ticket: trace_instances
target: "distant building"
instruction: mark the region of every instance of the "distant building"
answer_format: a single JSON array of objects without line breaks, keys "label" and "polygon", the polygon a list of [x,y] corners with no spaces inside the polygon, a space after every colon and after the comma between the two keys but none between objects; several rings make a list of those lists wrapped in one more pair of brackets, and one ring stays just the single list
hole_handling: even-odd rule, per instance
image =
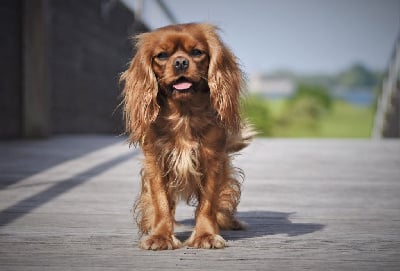
[{"label": "distant building", "polygon": [[290,96],[296,91],[296,85],[293,79],[282,77],[270,76],[262,74],[252,74],[249,78],[249,92],[252,93],[257,94],[264,97],[274,99],[284,98]]}]

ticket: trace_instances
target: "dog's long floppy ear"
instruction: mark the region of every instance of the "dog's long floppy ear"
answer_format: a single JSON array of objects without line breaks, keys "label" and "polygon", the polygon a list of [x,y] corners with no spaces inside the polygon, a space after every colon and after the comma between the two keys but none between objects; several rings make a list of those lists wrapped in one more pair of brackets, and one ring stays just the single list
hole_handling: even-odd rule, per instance
[{"label": "dog's long floppy ear", "polygon": [[210,56],[210,61],[208,75],[208,84],[210,89],[211,101],[219,116],[221,123],[228,129],[232,131],[238,131],[240,128],[240,103],[239,99],[241,90],[244,84],[243,75],[239,67],[237,59],[233,54],[223,43],[218,36],[216,27],[211,25],[206,25],[207,31],[206,30]]},{"label": "dog's long floppy ear", "polygon": [[154,73],[152,69],[151,60],[152,62],[151,47],[147,45],[148,42],[149,34],[141,34],[136,37],[137,42],[136,45],[136,54],[132,60],[128,69],[121,75],[120,82],[124,82],[123,97],[124,113],[126,125],[126,131],[129,135],[131,143],[136,143],[141,141],[150,124],[157,118],[160,107],[157,102],[158,84]]}]

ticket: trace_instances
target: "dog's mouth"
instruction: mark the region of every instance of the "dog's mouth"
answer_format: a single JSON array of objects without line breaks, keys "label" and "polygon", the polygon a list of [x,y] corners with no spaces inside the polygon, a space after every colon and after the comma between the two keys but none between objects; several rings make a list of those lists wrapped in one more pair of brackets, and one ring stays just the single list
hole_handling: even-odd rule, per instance
[{"label": "dog's mouth", "polygon": [[184,77],[181,77],[172,84],[172,93],[175,94],[173,93],[181,94],[190,93],[194,91],[193,87],[193,83]]}]

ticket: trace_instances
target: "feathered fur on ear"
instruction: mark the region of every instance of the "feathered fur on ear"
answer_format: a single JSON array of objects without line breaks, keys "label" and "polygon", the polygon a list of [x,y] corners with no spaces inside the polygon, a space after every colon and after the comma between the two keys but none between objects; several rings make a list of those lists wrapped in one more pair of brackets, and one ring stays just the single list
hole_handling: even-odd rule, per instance
[{"label": "feathered fur on ear", "polygon": [[210,54],[210,61],[208,75],[208,83],[211,95],[211,101],[219,116],[222,124],[228,129],[234,132],[238,131],[240,128],[240,104],[239,100],[241,90],[244,84],[243,75],[240,69],[236,58],[230,50],[225,46],[216,33],[218,29],[211,25],[206,25],[207,29],[207,37]]},{"label": "feathered fur on ear", "polygon": [[153,48],[150,46],[146,46],[146,41],[147,33],[136,36],[137,41],[136,46],[137,51],[135,56],[132,60],[128,69],[121,75],[120,82],[124,82],[123,97],[124,113],[126,125],[126,131],[129,135],[130,142],[134,144],[141,141],[150,124],[157,118],[160,106],[158,105],[157,100],[158,86],[156,78],[151,66],[152,57],[147,48]]}]

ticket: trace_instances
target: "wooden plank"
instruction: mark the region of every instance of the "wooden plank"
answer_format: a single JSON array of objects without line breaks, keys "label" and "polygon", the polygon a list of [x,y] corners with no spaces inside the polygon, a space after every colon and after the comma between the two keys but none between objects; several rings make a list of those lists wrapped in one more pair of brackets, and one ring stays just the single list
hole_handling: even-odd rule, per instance
[{"label": "wooden plank", "polygon": [[[124,140],[110,137],[75,137],[71,136],[43,141],[0,142],[0,153],[12,153],[13,162],[21,167],[10,167],[10,160],[5,156],[0,157],[0,184],[6,183],[0,191],[0,270],[205,270],[303,270],[400,270],[400,140],[373,141],[365,140],[304,140],[258,139],[235,160],[235,164],[245,170],[246,174],[238,216],[250,226],[246,231],[226,231],[221,234],[228,240],[228,247],[221,250],[200,250],[184,248],[172,251],[144,251],[137,248],[138,236],[130,209],[135,196],[139,190],[140,153],[128,147]],[[178,207],[177,218],[182,224],[176,229],[178,238],[183,239],[188,237],[193,226],[193,209],[182,204]],[[38,171],[23,171],[24,163],[34,170],[34,165],[38,164]],[[19,181],[9,182],[10,176],[21,176]],[[89,142],[94,142],[90,148],[78,152]],[[51,159],[58,163],[43,163]]]}]

